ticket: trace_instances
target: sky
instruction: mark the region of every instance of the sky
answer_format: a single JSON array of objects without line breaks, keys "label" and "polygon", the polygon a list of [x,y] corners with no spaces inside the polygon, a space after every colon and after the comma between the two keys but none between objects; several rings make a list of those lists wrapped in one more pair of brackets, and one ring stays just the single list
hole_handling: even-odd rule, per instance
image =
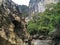
[{"label": "sky", "polygon": [[28,6],[29,5],[29,1],[31,0],[11,0],[14,2],[19,5],[27,5]]}]

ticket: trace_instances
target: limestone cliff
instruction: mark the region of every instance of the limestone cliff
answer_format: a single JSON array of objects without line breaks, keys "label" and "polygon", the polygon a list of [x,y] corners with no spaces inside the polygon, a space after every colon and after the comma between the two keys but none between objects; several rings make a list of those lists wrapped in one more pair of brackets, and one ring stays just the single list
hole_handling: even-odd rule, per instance
[{"label": "limestone cliff", "polygon": [[24,39],[28,39],[29,38],[28,34],[29,35],[27,32],[26,27],[26,23],[24,19],[21,15],[20,10],[18,6],[18,5],[13,2],[11,1],[13,0],[0,0],[0,43],[1,41],[0,45],[26,45],[24,43]]}]

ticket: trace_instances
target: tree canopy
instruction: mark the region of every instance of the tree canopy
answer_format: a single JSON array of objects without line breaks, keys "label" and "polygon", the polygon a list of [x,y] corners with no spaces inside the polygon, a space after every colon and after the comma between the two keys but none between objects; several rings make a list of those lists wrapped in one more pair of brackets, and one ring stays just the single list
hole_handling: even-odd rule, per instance
[{"label": "tree canopy", "polygon": [[28,23],[28,24],[27,28],[29,33],[33,35],[34,34],[44,34],[45,35],[46,34],[47,35],[54,31],[56,27],[59,27],[60,25],[60,3],[56,3],[58,4],[53,4],[49,6],[51,7],[47,7],[47,9],[43,12],[37,14],[37,17],[39,18],[35,18],[36,16],[33,17],[33,20],[30,20]]}]

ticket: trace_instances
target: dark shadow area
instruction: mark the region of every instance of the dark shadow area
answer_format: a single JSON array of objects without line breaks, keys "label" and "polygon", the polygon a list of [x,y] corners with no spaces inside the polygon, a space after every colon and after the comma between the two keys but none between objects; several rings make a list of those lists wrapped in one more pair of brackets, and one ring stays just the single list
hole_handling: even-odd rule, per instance
[{"label": "dark shadow area", "polygon": [[24,35],[24,30],[23,32],[24,27],[23,27],[22,23],[15,20],[13,22],[14,26],[15,24],[14,31],[21,39]]},{"label": "dark shadow area", "polygon": [[54,37],[53,39],[54,45],[60,45],[60,37]]}]

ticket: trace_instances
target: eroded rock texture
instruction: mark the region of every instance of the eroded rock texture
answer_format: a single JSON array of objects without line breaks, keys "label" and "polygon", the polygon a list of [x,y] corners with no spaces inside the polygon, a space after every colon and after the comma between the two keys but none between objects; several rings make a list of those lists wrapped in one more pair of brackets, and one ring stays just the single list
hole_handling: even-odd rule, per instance
[{"label": "eroded rock texture", "polygon": [[0,45],[25,45],[24,41],[23,43],[24,39],[28,38],[27,39],[29,38],[28,34],[29,35],[26,30],[26,24],[24,19],[21,15],[20,10],[19,12],[19,7],[13,2],[10,0],[0,0],[0,43],[1,41]]}]

